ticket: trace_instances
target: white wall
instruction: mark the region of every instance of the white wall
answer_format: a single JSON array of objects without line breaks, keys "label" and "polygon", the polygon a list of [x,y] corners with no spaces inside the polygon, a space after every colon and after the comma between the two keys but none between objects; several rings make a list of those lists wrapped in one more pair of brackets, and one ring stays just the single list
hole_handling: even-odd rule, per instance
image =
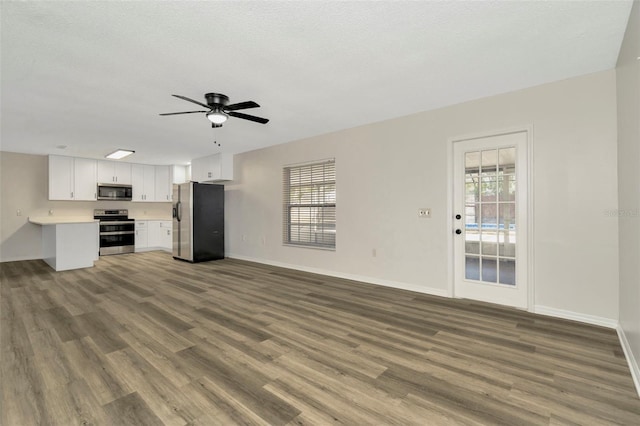
[{"label": "white wall", "polygon": [[640,360],[640,193],[639,187],[640,181],[640,59],[640,3],[636,1],[633,6],[617,65],[618,147],[618,174],[620,219],[619,230],[620,274],[620,297],[619,301],[620,323],[624,336],[623,340],[632,371],[636,380],[636,385],[640,394],[640,369],[637,364]]},{"label": "white wall", "polygon": [[[93,202],[79,201],[48,201],[48,157],[46,156],[0,152],[0,262],[18,260],[42,258],[41,226],[28,223],[28,216],[46,216],[51,208],[55,216],[80,216],[88,218],[93,217],[93,210],[99,208],[125,208],[129,210],[129,216],[134,218],[163,219],[171,219],[171,203],[143,203],[100,201]],[[21,217],[16,214],[18,208],[22,213]]]},{"label": "white wall", "polygon": [[[447,240],[451,233],[447,226],[447,139],[458,136],[532,125],[534,129],[535,304],[553,310],[616,322],[618,315],[618,248],[617,217],[607,216],[606,211],[617,209],[616,136],[616,98],[615,71],[611,70],[502,95],[236,155],[234,181],[226,186],[227,255],[278,264],[438,294],[446,294],[449,277],[447,267]],[[327,251],[282,246],[282,169],[283,165],[335,157],[337,170],[337,250]],[[422,207],[432,208],[432,219],[418,219],[417,210]]]}]

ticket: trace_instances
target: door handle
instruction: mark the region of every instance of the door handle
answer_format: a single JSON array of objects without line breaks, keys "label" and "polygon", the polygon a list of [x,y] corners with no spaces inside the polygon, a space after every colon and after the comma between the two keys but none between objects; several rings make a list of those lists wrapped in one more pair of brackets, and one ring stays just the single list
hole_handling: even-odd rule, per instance
[{"label": "door handle", "polygon": [[456,229],[455,232],[455,234],[460,235],[462,232],[462,230],[460,229]]}]

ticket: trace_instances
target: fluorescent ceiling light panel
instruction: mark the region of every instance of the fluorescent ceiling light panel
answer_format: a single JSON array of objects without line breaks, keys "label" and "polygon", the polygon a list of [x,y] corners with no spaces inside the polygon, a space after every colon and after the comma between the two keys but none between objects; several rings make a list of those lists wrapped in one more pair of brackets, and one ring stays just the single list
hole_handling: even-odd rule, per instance
[{"label": "fluorescent ceiling light panel", "polygon": [[111,159],[121,159],[135,153],[135,152],[136,151],[119,149],[107,155],[106,154],[106,158]]}]

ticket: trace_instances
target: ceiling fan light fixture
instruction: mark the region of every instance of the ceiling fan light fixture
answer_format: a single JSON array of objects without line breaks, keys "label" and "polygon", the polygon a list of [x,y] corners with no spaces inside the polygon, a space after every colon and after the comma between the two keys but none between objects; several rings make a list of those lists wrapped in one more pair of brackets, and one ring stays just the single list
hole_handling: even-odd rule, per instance
[{"label": "ceiling fan light fixture", "polygon": [[212,111],[206,114],[207,117],[212,123],[217,124],[221,124],[225,122],[228,118],[228,115],[220,111]]}]

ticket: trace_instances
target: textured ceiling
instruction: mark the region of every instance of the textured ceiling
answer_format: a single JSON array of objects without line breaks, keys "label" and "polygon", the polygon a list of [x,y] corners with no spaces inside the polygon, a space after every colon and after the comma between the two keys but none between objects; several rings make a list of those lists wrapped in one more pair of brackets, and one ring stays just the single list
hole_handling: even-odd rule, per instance
[{"label": "textured ceiling", "polygon": [[[118,147],[136,150],[130,161],[157,164],[186,164],[190,159],[222,151],[237,153],[506,92],[614,67],[632,5],[630,1],[593,1],[353,2],[92,2],[1,2],[1,149],[7,151],[100,158]],[[233,103],[252,99],[262,106],[245,112],[269,118],[267,126],[230,117],[221,129],[212,129],[203,114],[161,117],[157,113],[198,110],[197,106],[170,96],[177,93],[203,102],[205,92],[225,93]]]}]

